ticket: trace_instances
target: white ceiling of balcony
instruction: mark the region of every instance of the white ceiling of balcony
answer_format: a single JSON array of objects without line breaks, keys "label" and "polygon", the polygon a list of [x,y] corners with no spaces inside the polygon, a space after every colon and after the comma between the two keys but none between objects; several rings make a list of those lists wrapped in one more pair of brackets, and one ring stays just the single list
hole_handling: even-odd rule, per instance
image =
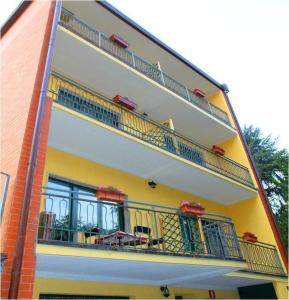
[{"label": "white ceiling of balcony", "polygon": [[209,266],[169,263],[145,262],[114,259],[95,258],[71,256],[37,254],[36,277],[53,278],[58,278],[70,280],[74,280],[121,283],[149,285],[159,286],[164,285],[171,287],[196,288],[223,290],[236,290],[238,287],[266,283],[270,281],[245,278],[229,277],[223,275],[237,270],[233,267]]},{"label": "white ceiling of balcony", "polygon": [[148,144],[145,145],[132,139],[129,135],[122,136],[118,132],[102,127],[102,123],[99,123],[93,120],[88,121],[70,114],[59,109],[53,107],[52,119],[49,137],[49,146],[53,147],[72,154],[121,170],[146,179],[152,179],[157,182],[204,198],[224,204],[229,204],[254,197],[256,192],[241,185],[236,184],[223,178],[196,167],[192,164],[185,162],[176,156],[173,158],[164,152],[158,151]]},{"label": "white ceiling of balcony", "polygon": [[104,55],[103,52],[89,43],[83,43],[76,39],[74,35],[59,27],[57,34],[57,40],[54,53],[53,62],[53,68],[77,81],[81,82],[97,90],[102,94],[112,99],[117,94],[127,97],[136,102],[138,106],[137,110],[148,114],[150,118],[160,122],[172,118],[176,130],[204,145],[211,147],[212,145],[221,143],[235,136],[236,131],[223,123],[213,118],[208,114],[192,105],[185,100],[170,92],[165,88],[156,84],[151,80],[144,78],[136,71],[127,66],[123,66],[118,60],[111,59],[111,56]]},{"label": "white ceiling of balcony", "polygon": [[[116,34],[122,37],[130,43],[129,49],[142,58],[154,64],[160,61],[163,71],[181,83],[192,89],[199,88],[207,93],[207,95],[212,95],[219,91],[217,87],[186,65],[163,49],[146,37],[104,8],[95,1],[63,1],[63,7],[73,13],[87,24],[95,29],[104,33],[109,37],[113,34]],[[178,34],[178,32],[174,32],[173,34]]]}]

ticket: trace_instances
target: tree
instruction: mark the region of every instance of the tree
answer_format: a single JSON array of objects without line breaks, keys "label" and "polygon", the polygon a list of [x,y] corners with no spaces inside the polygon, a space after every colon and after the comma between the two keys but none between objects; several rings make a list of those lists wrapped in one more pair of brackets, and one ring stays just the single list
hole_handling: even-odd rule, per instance
[{"label": "tree", "polygon": [[251,125],[244,127],[243,132],[250,151],[263,185],[268,197],[271,206],[276,218],[278,226],[279,226],[283,240],[288,249],[288,151],[285,149],[278,149],[277,144],[277,139],[269,135],[265,137],[262,134],[261,129]]}]

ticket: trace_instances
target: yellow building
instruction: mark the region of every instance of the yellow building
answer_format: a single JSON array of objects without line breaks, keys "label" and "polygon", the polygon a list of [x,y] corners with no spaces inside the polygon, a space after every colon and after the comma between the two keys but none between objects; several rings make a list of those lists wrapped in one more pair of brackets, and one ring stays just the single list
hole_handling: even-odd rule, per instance
[{"label": "yellow building", "polygon": [[[198,299],[287,298],[286,251],[283,246],[265,195],[241,133],[238,123],[230,105],[227,87],[218,83],[106,2],[57,1],[51,19],[51,31],[42,91],[45,95],[44,115],[38,147],[43,150],[43,168],[38,173],[38,184],[43,190],[29,207],[37,212],[33,220],[39,220],[38,230],[34,232],[32,221],[28,221],[26,235],[38,240],[31,247],[35,254],[36,262],[32,272],[34,283],[29,282],[34,298],[49,299],[130,299],[143,298]],[[11,287],[16,284],[19,298],[29,297],[23,286],[24,274],[21,270],[22,277],[9,284],[7,290],[12,296]],[[13,260],[11,269],[12,279],[17,272],[17,261]],[[25,250],[22,250],[22,271],[26,263]],[[33,10],[33,4],[21,13],[28,14]]]}]

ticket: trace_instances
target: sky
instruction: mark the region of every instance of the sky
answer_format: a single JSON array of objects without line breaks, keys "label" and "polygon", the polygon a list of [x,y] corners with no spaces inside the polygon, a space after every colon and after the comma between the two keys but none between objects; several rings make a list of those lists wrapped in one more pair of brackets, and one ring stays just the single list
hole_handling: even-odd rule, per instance
[{"label": "sky", "polygon": [[[232,104],[241,126],[252,124],[262,129],[264,135],[272,134],[273,137],[279,137],[279,147],[289,149],[288,119],[289,105],[289,97],[286,91],[286,86],[289,87],[289,0],[180,0],[176,1],[168,0],[109,0],[110,3],[140,25],[179,53],[219,82],[228,84],[230,90],[229,95]],[[20,0],[11,0],[7,1],[0,1],[0,24],[4,22],[18,4]]]}]

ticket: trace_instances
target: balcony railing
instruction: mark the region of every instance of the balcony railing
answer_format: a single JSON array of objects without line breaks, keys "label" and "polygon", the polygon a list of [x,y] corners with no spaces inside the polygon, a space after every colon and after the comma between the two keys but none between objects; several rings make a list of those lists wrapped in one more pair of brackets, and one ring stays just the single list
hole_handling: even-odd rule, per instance
[{"label": "balcony railing", "polygon": [[74,33],[80,36],[94,45],[114,56],[131,67],[177,94],[187,101],[195,105],[230,126],[232,126],[227,113],[222,110],[208,101],[207,99],[198,97],[188,88],[177,81],[162,71],[152,64],[147,62],[132,52],[126,49],[120,47],[109,39],[106,35],[92,28],[63,8],[61,14],[59,23],[64,27]]},{"label": "balcony railing", "polygon": [[166,126],[153,121],[141,114],[129,110],[117,104],[111,100],[86,87],[83,86],[57,73],[53,73],[50,78],[48,93],[56,102],[66,107],[104,123],[116,129],[120,130],[151,144],[187,160],[237,181],[250,187],[254,187],[251,177],[247,168],[225,157],[218,156],[207,148],[180,134]]},{"label": "balcony railing", "polygon": [[39,231],[38,238],[40,243],[54,243],[64,245],[76,244],[83,247],[102,249],[176,255],[187,256],[242,260],[238,240],[231,219],[220,216],[206,214],[201,217],[184,215],[176,208],[154,205],[146,203],[133,201],[126,201],[122,204],[118,204],[99,200],[91,194],[81,193],[49,188],[45,188],[42,201],[43,210],[40,216]]},{"label": "balcony railing", "polygon": [[239,239],[242,254],[247,263],[249,271],[253,272],[269,274],[276,275],[285,275],[285,273],[280,260],[276,247],[272,245],[264,243],[259,242],[255,243],[246,242],[241,239]]}]

